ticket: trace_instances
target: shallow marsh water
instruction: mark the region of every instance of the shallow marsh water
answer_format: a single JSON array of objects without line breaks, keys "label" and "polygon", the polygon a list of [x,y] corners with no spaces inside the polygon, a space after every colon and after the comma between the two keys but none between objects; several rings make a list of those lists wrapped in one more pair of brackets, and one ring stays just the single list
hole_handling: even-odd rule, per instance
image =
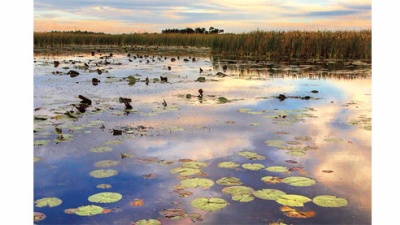
[{"label": "shallow marsh water", "polygon": [[[338,65],[331,62],[304,65],[242,60],[230,60],[212,56],[166,55],[152,55],[142,58],[118,54],[108,59],[100,59],[98,52],[94,55],[83,53],[56,56],[36,55],[34,65],[34,201],[49,197],[61,199],[62,203],[53,207],[39,207],[34,203],[34,211],[46,214],[46,218],[35,224],[130,224],[145,219],[155,219],[165,224],[272,224],[279,221],[283,224],[371,224],[371,66],[360,61]],[[256,197],[248,202],[234,201],[231,195],[221,192],[226,187],[216,182],[223,177],[238,177],[243,185],[255,190],[276,189],[291,195],[301,195],[311,199],[321,195],[336,196],[347,200],[348,204],[341,207],[322,207],[309,200],[296,210],[303,212],[314,212],[307,218],[294,218],[281,211],[282,204],[274,200],[267,200]],[[190,204],[195,198],[223,198],[228,204],[225,208],[210,212],[196,208]],[[287,183],[267,183],[260,179],[267,176],[285,178],[294,176],[310,178],[316,182],[312,185],[294,186]],[[207,163],[198,173],[182,176],[174,170],[190,160]],[[103,192],[121,193],[122,199],[112,203],[94,203],[88,200],[89,196]],[[64,211],[88,205],[96,205],[106,209],[100,215],[82,216]],[[206,188],[179,187],[182,180],[195,177],[213,180],[214,184]],[[81,114],[71,105],[80,103],[79,95],[89,98],[93,103]],[[114,170],[118,173],[101,179],[89,174],[98,169]],[[119,102],[119,97],[130,98],[133,109],[126,110],[124,104]],[[181,209],[187,213],[165,216],[165,209]],[[239,155],[244,151],[250,151],[264,157],[256,159]],[[242,166],[249,163],[263,164],[261,170],[251,170]],[[221,168],[220,162],[234,162],[240,166],[233,168]],[[265,169],[274,166],[284,167],[285,171],[278,172]],[[75,77],[65,74],[71,69],[81,73]],[[154,81],[161,76],[168,77],[168,82]],[[135,84],[129,84],[129,75],[137,78]],[[143,200],[143,205],[133,205],[135,199]],[[92,77],[101,80],[97,85],[92,85]],[[110,184],[110,189],[99,188],[101,184]],[[113,135],[113,129],[122,131],[122,135]],[[287,96],[282,102],[277,98],[280,94]],[[105,160],[112,160],[111,164],[99,164]],[[198,97],[200,88],[204,91],[202,98]],[[205,77],[205,82],[197,81],[198,77]],[[279,140],[282,145],[270,144]],[[60,65],[54,67],[54,61],[59,61]],[[61,129],[62,140],[56,128]],[[178,60],[171,63],[172,56]],[[69,117],[66,111],[73,111]]]}]

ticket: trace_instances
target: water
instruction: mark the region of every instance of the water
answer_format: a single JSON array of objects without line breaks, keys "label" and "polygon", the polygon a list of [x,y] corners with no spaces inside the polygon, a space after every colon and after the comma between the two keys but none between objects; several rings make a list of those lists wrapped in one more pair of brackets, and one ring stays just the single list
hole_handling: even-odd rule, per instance
[{"label": "water", "polygon": [[[174,208],[182,209],[187,213],[198,213],[202,217],[196,224],[268,224],[282,220],[287,224],[371,224],[371,66],[360,62],[348,63],[328,63],[303,65],[271,62],[233,61],[217,57],[180,55],[179,60],[171,62],[172,55],[157,55],[135,59],[124,54],[116,54],[106,62],[98,55],[83,54],[54,56],[36,55],[34,65],[34,116],[47,120],[35,120],[34,149],[34,200],[50,197],[60,198],[63,203],[54,207],[37,207],[33,201],[34,211],[44,213],[47,217],[35,224],[130,224],[143,219],[156,219],[165,224],[191,224],[196,223],[188,215],[173,220],[160,214],[161,210]],[[230,195],[220,192],[225,186],[215,183],[221,177],[237,177],[243,184],[256,190],[276,189],[289,194],[301,195],[311,199],[320,195],[331,195],[346,199],[349,205],[341,207],[321,207],[311,201],[296,209],[303,212],[313,211],[316,215],[310,218],[294,218],[286,216],[280,209],[283,205],[276,201],[257,198],[249,202],[234,201]],[[193,200],[201,197],[220,197],[230,203],[224,208],[211,213],[191,206]],[[183,188],[192,195],[180,198],[176,187],[183,180],[191,177],[206,178],[214,181],[214,185],[208,188]],[[310,178],[316,181],[314,185],[302,187],[281,183],[265,183],[260,179],[266,176],[286,177],[297,176]],[[180,166],[188,159],[207,163],[200,173],[184,177],[170,171]],[[87,205],[96,205],[110,210],[98,215],[86,216],[65,213],[65,209],[74,209]],[[96,203],[88,201],[88,197],[101,192],[115,192],[122,195],[122,199],[113,203]],[[246,163],[259,163],[265,167],[282,166],[293,171],[273,172],[263,169],[254,171],[241,167]],[[112,169],[118,171],[118,175],[102,178],[92,177],[89,173],[99,169]],[[79,94],[93,101],[83,114],[70,104],[80,105]],[[261,160],[251,160],[237,154],[245,149],[266,157]],[[286,142],[286,147],[281,149],[265,144],[269,140],[280,140]],[[219,163],[225,161],[235,162],[241,165],[235,169],[217,167]],[[103,160],[118,161],[118,165],[100,168],[96,163]],[[124,104],[119,102],[120,97],[131,99],[132,110],[126,110]],[[51,73],[57,71],[65,73],[72,69],[81,73],[75,77]],[[144,206],[130,206],[134,199],[143,199]],[[93,152],[94,147],[109,147],[109,152]],[[130,74],[138,79],[134,85],[130,85],[127,78]],[[161,76],[169,78],[167,83],[152,81]],[[64,139],[60,139],[54,128],[61,128]],[[104,189],[96,188],[101,184],[109,184],[112,188]],[[92,85],[92,77],[101,80],[98,85]],[[206,82],[195,81],[199,76],[206,77]],[[277,98],[281,93],[287,97],[283,102]],[[68,111],[73,111],[74,119],[64,114]],[[113,135],[113,130],[121,130],[123,135]],[[218,97],[225,97],[229,102],[221,103]],[[54,60],[60,61],[60,65],[55,69]],[[203,97],[198,97],[200,89],[204,90]],[[90,60],[89,69],[82,68]],[[97,67],[103,71],[101,75],[96,72]],[[223,72],[226,76],[219,76],[216,72]],[[224,65],[228,66],[226,71],[222,70]],[[146,85],[146,76],[150,82]],[[164,99],[168,106],[163,106]]]}]

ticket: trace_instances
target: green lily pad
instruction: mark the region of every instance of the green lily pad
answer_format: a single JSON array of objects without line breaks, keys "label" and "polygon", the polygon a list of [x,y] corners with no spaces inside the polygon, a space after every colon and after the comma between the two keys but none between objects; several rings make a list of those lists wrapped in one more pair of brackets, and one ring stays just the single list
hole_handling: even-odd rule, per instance
[{"label": "green lily pad", "polygon": [[264,156],[260,155],[257,153],[250,151],[241,151],[237,153],[237,154],[246,158],[250,160],[264,160],[265,158]]},{"label": "green lily pad", "polygon": [[242,195],[232,195],[232,200],[242,202],[249,202],[254,200],[254,197],[252,195],[244,194]]},{"label": "green lily pad", "polygon": [[264,165],[256,163],[245,163],[247,164],[243,164],[242,166],[244,169],[253,170],[259,170],[265,168]]},{"label": "green lily pad", "polygon": [[292,151],[287,151],[286,153],[287,155],[296,157],[305,156],[307,154],[306,151],[296,150]]},{"label": "green lily pad", "polygon": [[235,177],[224,177],[216,181],[217,184],[226,186],[241,185],[242,183],[240,179]]},{"label": "green lily pad", "polygon": [[219,164],[218,162],[218,167],[223,168],[236,168],[240,166],[240,164],[233,162],[220,162]]},{"label": "green lily pad", "polygon": [[151,219],[147,220],[143,219],[144,220],[140,220],[135,223],[135,225],[161,225],[161,222],[159,220]]},{"label": "green lily pad", "polygon": [[228,204],[229,203],[225,200],[220,198],[215,198],[211,197],[213,198],[198,198],[194,199],[191,203],[192,206],[198,209],[209,211],[214,211],[219,210],[227,206]]},{"label": "green lily pad", "polygon": [[112,160],[101,160],[103,161],[99,161],[94,164],[95,167],[109,167],[116,166],[122,163],[120,161]]},{"label": "green lily pad", "polygon": [[281,183],[283,179],[275,176],[264,176],[266,177],[262,177],[261,180],[266,183],[271,183],[273,184],[277,183]]},{"label": "green lily pad", "polygon": [[223,188],[221,192],[225,194],[236,195],[251,195],[254,191],[254,189],[250,187],[244,186],[230,186],[232,187],[227,187]]},{"label": "green lily pad", "polygon": [[199,168],[208,166],[208,164],[204,162],[196,161],[192,161],[188,162],[184,162],[182,165],[182,167],[186,168],[190,168],[199,169]]},{"label": "green lily pad", "polygon": [[118,174],[118,171],[110,169],[107,170],[103,169],[98,169],[100,170],[95,170],[91,172],[90,173],[89,175],[96,178],[104,178],[114,176]]},{"label": "green lily pad", "polygon": [[275,200],[279,197],[283,195],[286,195],[286,193],[282,191],[274,189],[261,189],[263,190],[258,190],[254,192],[253,193],[253,194],[255,197],[267,200]]},{"label": "green lily pad", "polygon": [[104,192],[96,194],[90,196],[88,199],[90,202],[101,203],[111,203],[116,202],[122,199],[122,195],[118,193],[112,192]]},{"label": "green lily pad", "polygon": [[190,179],[182,180],[180,183],[183,187],[188,188],[193,188],[200,187],[205,189],[210,187],[214,185],[214,181],[210,180],[211,179],[201,178],[188,178]]},{"label": "green lily pad", "polygon": [[285,148],[288,144],[285,142],[281,140],[267,140],[269,141],[265,141],[266,145],[268,146],[280,148]]},{"label": "green lily pad", "polygon": [[286,183],[292,186],[311,186],[315,184],[317,182],[313,179],[305,177],[293,176],[291,177],[287,177],[282,180],[283,183]]},{"label": "green lily pad", "polygon": [[313,198],[313,202],[317,205],[323,207],[342,207],[348,205],[348,201],[346,199],[337,197],[336,196],[326,195],[321,195]]},{"label": "green lily pad", "polygon": [[37,140],[35,141],[34,142],[34,146],[42,146],[47,144],[51,141],[49,140]]},{"label": "green lily pad", "polygon": [[110,184],[100,184],[96,186],[97,188],[104,189],[108,189],[112,187]]},{"label": "green lily pad", "polygon": [[218,100],[219,103],[227,103],[229,100],[227,98],[223,97],[219,97]]},{"label": "green lily pad", "polygon": [[204,77],[198,77],[196,81],[201,82],[205,82],[206,80],[206,78]]},{"label": "green lily pad", "polygon": [[50,197],[46,198],[43,198],[35,201],[35,206],[38,207],[44,207],[48,206],[51,207],[55,207],[61,204],[62,202],[62,200],[58,198],[54,197]]},{"label": "green lily pad", "polygon": [[288,168],[283,166],[270,166],[272,167],[267,167],[266,170],[273,172],[288,172]]},{"label": "green lily pad", "polygon": [[298,195],[288,194],[284,194],[286,195],[282,195],[277,198],[276,201],[277,202],[282,205],[294,207],[301,207],[305,205],[303,204],[311,201],[313,201],[309,198],[304,196]]},{"label": "green lily pad", "polygon": [[102,207],[94,205],[86,205],[88,206],[84,206],[78,207],[75,213],[76,215],[83,216],[91,216],[95,215],[100,214],[102,213],[104,209]]},{"label": "green lily pad", "polygon": [[313,139],[311,137],[305,136],[298,136],[293,138],[295,139],[293,140],[306,141],[310,141]]},{"label": "green lily pad", "polygon": [[200,173],[201,171],[200,169],[190,168],[179,167],[177,168],[171,169],[171,173],[177,173],[182,176],[188,176]]},{"label": "green lily pad", "polygon": [[98,153],[103,152],[109,152],[114,150],[110,147],[106,146],[101,146],[99,147],[94,147],[90,149],[90,152],[94,152]]},{"label": "green lily pad", "polygon": [[114,139],[116,140],[111,140],[104,142],[104,144],[109,145],[118,145],[123,143],[123,141],[122,140]]},{"label": "green lily pad", "polygon": [[249,108],[241,108],[237,110],[239,111],[237,112],[246,113],[250,111],[252,110]]}]

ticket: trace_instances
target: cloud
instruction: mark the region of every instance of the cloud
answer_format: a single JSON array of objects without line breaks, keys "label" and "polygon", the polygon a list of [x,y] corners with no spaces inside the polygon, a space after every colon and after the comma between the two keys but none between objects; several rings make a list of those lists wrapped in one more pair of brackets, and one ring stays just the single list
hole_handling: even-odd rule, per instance
[{"label": "cloud", "polygon": [[[208,27],[213,26],[223,29],[227,32],[239,32],[252,31],[258,28],[263,30],[274,29],[284,30],[288,29],[313,30],[321,28],[334,29],[371,29],[371,1],[344,1],[340,0],[320,1],[286,0],[282,1],[272,0],[267,1],[253,0],[244,2],[237,0],[224,0],[195,2],[179,0],[173,1],[145,0],[135,1],[118,0],[114,1],[95,0],[67,1],[62,3],[46,0],[36,0],[34,4],[34,15],[35,31],[40,31],[44,26],[38,23],[53,24],[52,30],[57,29],[65,30],[70,27],[79,27],[86,28],[89,20],[97,21],[96,30],[105,32],[124,33],[135,30],[140,30],[146,32],[159,32],[167,28],[182,28],[193,25],[197,27]],[[345,20],[348,19],[347,23],[341,21],[340,26],[335,25],[336,20]],[[110,23],[115,24],[115,28],[110,30]],[[100,26],[106,21],[104,28]],[[128,27],[135,27],[133,30]],[[59,24],[63,24],[64,28]]]}]

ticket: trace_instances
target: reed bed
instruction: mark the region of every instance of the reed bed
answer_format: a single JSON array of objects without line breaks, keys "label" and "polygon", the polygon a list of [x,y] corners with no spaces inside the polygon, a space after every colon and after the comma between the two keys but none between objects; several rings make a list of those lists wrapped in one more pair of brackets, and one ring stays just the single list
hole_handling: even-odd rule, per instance
[{"label": "reed bed", "polygon": [[163,33],[143,34],[115,34],[93,33],[53,32],[34,32],[34,48],[53,47],[58,47],[80,45],[104,45],[131,46],[135,45],[156,46],[182,46],[205,47],[210,48],[213,54],[240,57],[253,57],[263,59],[282,59],[280,60],[300,59],[371,59],[372,39],[371,30],[363,30],[359,31],[256,31],[238,34],[167,34]]}]

